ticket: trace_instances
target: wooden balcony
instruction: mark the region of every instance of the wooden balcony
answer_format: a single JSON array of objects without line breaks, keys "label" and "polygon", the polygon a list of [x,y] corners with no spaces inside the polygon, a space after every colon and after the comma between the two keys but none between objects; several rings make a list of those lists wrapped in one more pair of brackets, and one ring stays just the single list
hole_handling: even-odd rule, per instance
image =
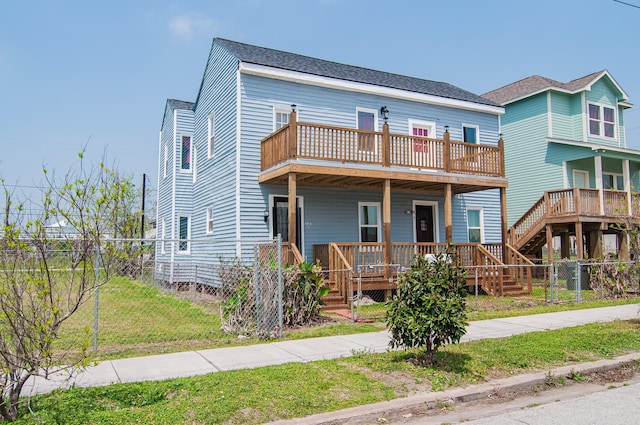
[{"label": "wooden balcony", "polygon": [[260,183],[272,183],[287,184],[287,173],[297,173],[298,184],[321,186],[364,187],[383,179],[392,179],[393,188],[442,192],[445,184],[454,184],[454,193],[459,193],[506,186],[502,140],[495,146],[449,141],[449,132],[444,133],[444,139],[437,139],[389,133],[388,125],[384,124],[382,132],[368,131],[309,123],[297,122],[295,112],[290,116],[290,123],[261,141],[261,168]]}]

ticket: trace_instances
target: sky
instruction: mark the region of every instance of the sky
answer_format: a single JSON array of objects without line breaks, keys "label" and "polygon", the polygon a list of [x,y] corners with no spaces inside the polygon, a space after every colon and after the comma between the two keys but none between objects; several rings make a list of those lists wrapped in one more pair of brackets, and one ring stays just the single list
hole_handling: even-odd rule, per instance
[{"label": "sky", "polygon": [[[640,0],[454,0],[439,1],[317,0],[111,0],[102,2],[67,0],[0,0],[0,175],[15,197],[33,196],[34,187],[41,187],[43,166],[60,174],[77,165],[77,152],[84,148],[86,161],[96,163],[103,159],[140,184],[145,173],[149,188],[157,187],[158,139],[166,98],[195,101],[213,37],[218,37],[344,63],[431,80],[444,81],[479,95],[534,74],[566,82],[606,68],[627,94],[631,103],[640,105]],[[640,106],[626,111],[627,147],[640,149]]]}]

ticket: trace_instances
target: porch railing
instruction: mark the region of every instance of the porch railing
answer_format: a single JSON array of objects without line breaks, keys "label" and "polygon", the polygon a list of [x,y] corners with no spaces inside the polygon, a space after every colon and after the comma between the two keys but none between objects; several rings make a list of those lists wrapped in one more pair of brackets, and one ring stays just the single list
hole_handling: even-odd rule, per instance
[{"label": "porch railing", "polygon": [[289,160],[308,159],[346,163],[374,164],[386,167],[396,166],[452,173],[504,177],[503,156],[502,142],[495,146],[449,141],[447,132],[444,139],[437,139],[388,133],[388,127],[384,127],[382,132],[371,131],[301,122],[295,122],[295,114],[291,114],[290,123],[261,140],[261,170],[265,170]]},{"label": "porch railing", "polygon": [[[532,263],[508,244],[506,248],[506,262],[502,258],[502,244],[455,243],[451,245],[461,265],[469,269],[469,277],[474,277],[477,273],[480,286],[488,293],[498,296],[503,295],[505,279],[509,279],[516,285],[522,287],[524,291],[531,293]],[[352,272],[364,271],[366,275],[370,265],[383,265],[385,244],[379,243],[337,242],[324,245],[314,245],[314,254],[325,256],[324,258],[317,257],[325,269],[329,269],[329,277],[346,302],[349,291]],[[445,243],[427,243],[393,242],[392,247],[392,261],[397,270],[401,273],[409,268],[415,255],[424,256],[428,254],[435,254],[444,253],[449,245]]]}]

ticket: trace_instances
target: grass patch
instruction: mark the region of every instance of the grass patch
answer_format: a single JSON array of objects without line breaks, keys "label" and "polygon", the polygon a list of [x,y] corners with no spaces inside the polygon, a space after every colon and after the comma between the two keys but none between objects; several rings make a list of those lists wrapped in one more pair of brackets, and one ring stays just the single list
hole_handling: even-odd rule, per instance
[{"label": "grass patch", "polygon": [[276,366],[257,369],[215,373],[207,376],[137,384],[122,384],[105,387],[59,391],[30,399],[31,412],[14,423],[68,424],[201,423],[256,424],[279,419],[292,418],[402,397],[415,391],[438,390],[536,370],[545,370],[562,365],[605,358],[640,349],[640,320],[631,320],[589,325],[552,331],[525,334],[502,339],[478,341],[446,347],[436,354],[436,365],[428,368],[417,366],[413,360],[421,354],[415,350],[380,354],[362,354],[348,359]]},{"label": "grass patch", "polygon": [[[189,292],[198,296],[197,300],[186,299],[177,294],[167,293],[141,282],[123,278],[115,278],[99,289],[98,360],[109,359],[229,346],[253,344],[263,342],[255,338],[242,338],[224,333],[221,329],[220,304],[216,297]],[[503,297],[478,296],[477,309],[475,296],[471,295],[466,298],[469,321],[617,305],[629,303],[638,303],[640,299],[636,298],[613,300],[596,300],[579,303],[572,302],[548,305],[540,299]],[[384,303],[360,307],[360,318],[374,318],[374,323],[352,322],[348,319],[330,314],[323,314],[328,320],[322,324],[286,330],[283,339],[297,339],[380,331],[385,329],[384,320],[386,309]],[[71,346],[74,341],[93,333],[94,319],[94,299],[90,299],[61,328],[61,338],[56,346],[59,350]],[[593,291],[583,291],[586,300]],[[543,288],[533,288],[539,292]]]}]

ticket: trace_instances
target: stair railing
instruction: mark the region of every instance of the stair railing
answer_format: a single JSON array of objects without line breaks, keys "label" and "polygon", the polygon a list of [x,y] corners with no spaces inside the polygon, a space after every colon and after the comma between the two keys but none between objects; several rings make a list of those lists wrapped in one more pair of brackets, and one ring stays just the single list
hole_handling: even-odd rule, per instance
[{"label": "stair railing", "polygon": [[483,290],[489,294],[495,296],[503,296],[504,264],[486,249],[478,243],[476,251],[476,272],[478,277],[478,281]]},{"label": "stair railing", "polygon": [[348,297],[353,294],[349,294],[349,290],[351,283],[351,277],[353,273],[352,267],[345,257],[343,253],[336,243],[329,243],[329,280],[335,284],[335,286],[345,303],[347,303]]}]

